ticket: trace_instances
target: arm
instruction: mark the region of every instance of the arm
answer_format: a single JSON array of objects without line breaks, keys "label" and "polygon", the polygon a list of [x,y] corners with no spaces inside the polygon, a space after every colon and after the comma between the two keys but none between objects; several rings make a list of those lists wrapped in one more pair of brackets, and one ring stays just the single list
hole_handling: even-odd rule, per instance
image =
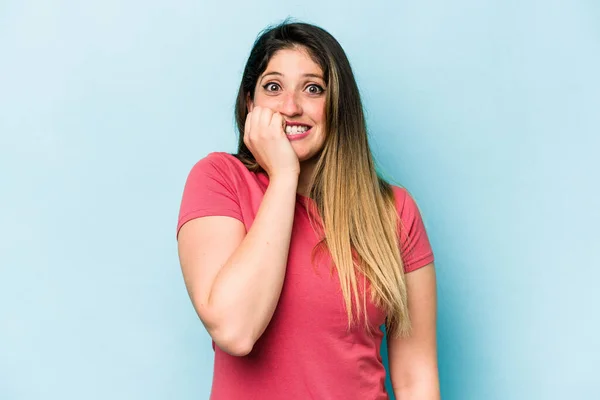
[{"label": "arm", "polygon": [[394,394],[398,400],[440,400],[440,395],[437,360],[436,339],[436,282],[434,264],[432,263],[424,267],[406,274],[408,297],[409,312],[412,324],[412,330],[409,337],[399,338],[388,338],[388,351],[390,374]]},{"label": "arm", "polygon": [[248,354],[269,323],[276,307],[283,284],[293,221],[298,177],[292,174],[271,179],[255,220],[247,234],[244,225],[235,218],[216,216],[197,218],[187,223],[181,228],[178,238],[179,257],[187,289],[193,304],[206,329],[218,346],[229,354],[240,356]]}]

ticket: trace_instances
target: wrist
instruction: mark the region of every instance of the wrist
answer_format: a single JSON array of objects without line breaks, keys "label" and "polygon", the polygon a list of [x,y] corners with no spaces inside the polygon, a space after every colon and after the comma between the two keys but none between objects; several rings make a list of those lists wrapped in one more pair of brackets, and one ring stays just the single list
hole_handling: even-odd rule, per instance
[{"label": "wrist", "polygon": [[275,175],[269,176],[269,187],[275,187],[280,188],[283,190],[292,190],[295,192],[297,189],[299,178],[299,174],[292,172],[282,172]]}]

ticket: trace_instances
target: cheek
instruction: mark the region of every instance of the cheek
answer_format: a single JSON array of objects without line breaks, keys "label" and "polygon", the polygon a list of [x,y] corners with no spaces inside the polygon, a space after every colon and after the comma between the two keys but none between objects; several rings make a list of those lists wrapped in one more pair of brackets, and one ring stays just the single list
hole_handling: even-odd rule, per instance
[{"label": "cheek", "polygon": [[279,103],[278,99],[271,97],[263,95],[259,92],[256,92],[254,100],[254,104],[255,106],[264,107],[272,109],[276,109]]},{"label": "cheek", "polygon": [[325,120],[325,107],[324,103],[320,104],[315,104],[310,107],[310,111],[311,119],[316,122],[322,124],[324,124]]}]

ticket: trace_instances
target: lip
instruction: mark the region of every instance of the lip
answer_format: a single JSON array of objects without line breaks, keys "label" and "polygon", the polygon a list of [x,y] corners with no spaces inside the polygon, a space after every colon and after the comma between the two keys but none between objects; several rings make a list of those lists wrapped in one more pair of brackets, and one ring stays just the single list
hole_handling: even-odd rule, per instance
[{"label": "lip", "polygon": [[311,125],[299,122],[289,121],[285,121],[285,125],[288,126],[307,126],[311,128],[313,127]]},{"label": "lip", "polygon": [[[299,134],[287,135],[286,133],[286,137],[289,139],[287,140],[293,141],[302,139],[309,135],[312,130],[312,126],[311,128],[306,131],[306,132]],[[301,125],[303,124],[298,124]],[[291,124],[290,126],[292,126]]]}]

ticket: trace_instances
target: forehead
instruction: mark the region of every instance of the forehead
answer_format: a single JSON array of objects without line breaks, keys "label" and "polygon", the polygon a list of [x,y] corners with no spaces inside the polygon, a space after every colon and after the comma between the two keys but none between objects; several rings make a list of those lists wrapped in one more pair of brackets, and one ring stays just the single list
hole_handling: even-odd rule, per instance
[{"label": "forehead", "polygon": [[299,48],[292,48],[279,50],[272,56],[263,75],[272,72],[278,72],[284,75],[284,76],[289,75],[317,74],[322,76],[323,72],[320,66],[313,59],[307,49]]}]

